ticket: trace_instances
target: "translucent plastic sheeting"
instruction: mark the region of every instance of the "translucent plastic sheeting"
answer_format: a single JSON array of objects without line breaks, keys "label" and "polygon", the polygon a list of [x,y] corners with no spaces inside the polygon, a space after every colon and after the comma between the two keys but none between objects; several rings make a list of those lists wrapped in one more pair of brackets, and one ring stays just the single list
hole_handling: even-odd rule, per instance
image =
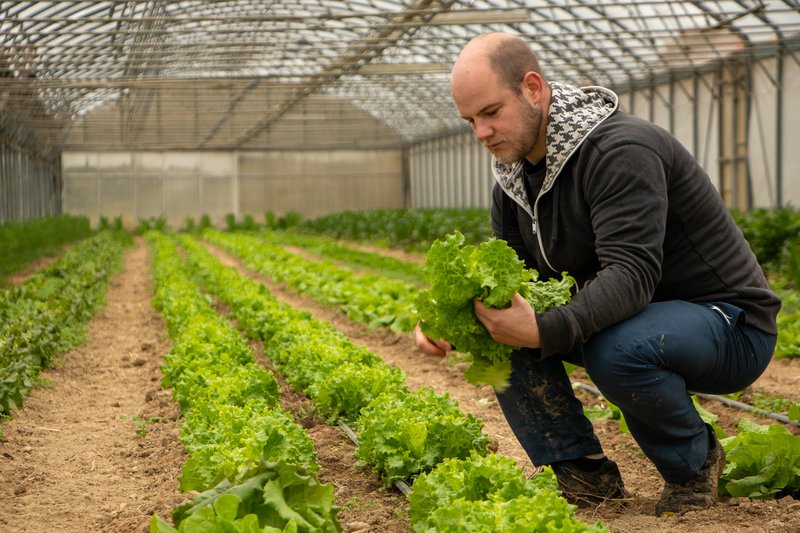
[{"label": "translucent plastic sheeting", "polygon": [[[548,77],[579,85],[598,84],[622,90],[711,68],[720,62],[798,51],[800,9],[796,0],[687,1],[621,0],[325,0],[157,1],[0,2],[0,132],[21,142],[35,142],[55,150],[78,143],[85,148],[241,148],[328,123],[334,115],[345,125],[349,115],[368,114],[382,125],[368,135],[385,145],[411,142],[463,127],[449,96],[449,70],[460,49],[471,37],[491,30],[522,35],[536,49]],[[329,143],[323,136],[302,135],[306,147]],[[348,129],[340,125],[336,138],[347,142]],[[362,142],[364,133],[353,131],[352,143]]]}]

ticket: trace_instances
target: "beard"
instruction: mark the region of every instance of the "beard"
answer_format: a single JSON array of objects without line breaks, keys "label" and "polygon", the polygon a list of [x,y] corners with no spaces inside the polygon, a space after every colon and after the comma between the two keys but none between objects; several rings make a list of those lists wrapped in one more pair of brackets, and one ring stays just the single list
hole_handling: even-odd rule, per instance
[{"label": "beard", "polygon": [[506,153],[498,153],[492,152],[496,159],[501,163],[505,165],[511,165],[523,159],[532,151],[538,140],[543,114],[541,108],[532,105],[524,99],[520,97],[521,107],[520,127],[514,132],[507,137],[501,147],[507,149]]}]

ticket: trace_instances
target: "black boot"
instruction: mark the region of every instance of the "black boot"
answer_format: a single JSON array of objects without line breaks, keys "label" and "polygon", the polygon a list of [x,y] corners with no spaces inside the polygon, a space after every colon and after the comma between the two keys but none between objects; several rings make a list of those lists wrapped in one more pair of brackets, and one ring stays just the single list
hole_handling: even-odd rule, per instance
[{"label": "black boot", "polygon": [[668,514],[680,515],[688,511],[710,508],[718,499],[718,483],[725,466],[725,453],[713,430],[707,425],[709,436],[709,451],[705,462],[695,477],[685,483],[677,484],[666,482],[660,499],[656,506],[656,516]]},{"label": "black boot", "polygon": [[551,465],[558,481],[558,486],[565,498],[571,503],[581,506],[600,503],[606,500],[616,500],[623,499],[628,497],[618,466],[614,461],[607,459],[597,460],[577,459],[577,460],[557,462]]}]

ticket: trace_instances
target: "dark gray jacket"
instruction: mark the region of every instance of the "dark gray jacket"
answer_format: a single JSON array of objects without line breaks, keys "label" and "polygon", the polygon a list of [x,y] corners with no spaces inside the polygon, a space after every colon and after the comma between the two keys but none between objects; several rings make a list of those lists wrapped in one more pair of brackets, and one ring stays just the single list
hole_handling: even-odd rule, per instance
[{"label": "dark gray jacket", "polygon": [[584,343],[594,333],[634,315],[651,302],[677,299],[698,302],[726,301],[745,310],[745,322],[773,335],[777,332],[775,320],[781,302],[769,288],[759,264],[716,189],[695,159],[671,134],[656,125],[618,111],[616,94],[599,87],[579,89],[551,82],[553,94],[548,118],[546,174],[542,188],[532,207],[527,199],[522,162],[509,166],[492,161],[496,182],[493,194],[492,221],[494,235],[507,241],[529,266],[538,270],[542,279],[559,276],[564,270],[577,279],[580,289],[569,304],[537,314],[543,356],[564,353],[576,343]]}]

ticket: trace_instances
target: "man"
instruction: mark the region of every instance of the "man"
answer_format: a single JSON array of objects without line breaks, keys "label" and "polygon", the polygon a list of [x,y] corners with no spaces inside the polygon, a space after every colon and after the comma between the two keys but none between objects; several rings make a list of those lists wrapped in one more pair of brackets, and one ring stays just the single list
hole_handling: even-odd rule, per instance
[{"label": "man", "polygon": [[[627,497],[617,464],[606,457],[571,388],[562,360],[582,365],[604,396],[620,408],[637,443],[666,481],[655,514],[678,513],[709,507],[716,501],[718,480],[725,462],[724,452],[710,427],[702,422],[688,392],[731,393],[754,382],[770,362],[777,335],[775,319],[781,302],[769,288],[757,261],[704,170],[675,138],[659,127],[621,112],[616,94],[599,86],[580,89],[547,81],[533,52],[523,40],[496,32],[476,37],[462,50],[452,70],[451,91],[458,110],[493,156],[492,169],[496,179],[491,216],[494,234],[508,242],[529,267],[537,269],[544,280],[566,271],[577,279],[579,290],[568,304],[539,313],[517,294],[508,309],[491,309],[475,301],[475,313],[495,340],[513,346],[511,386],[497,397],[508,422],[534,464],[552,466],[565,497],[577,503]],[[418,348],[429,355],[442,355],[451,348],[446,341],[427,338],[418,327],[414,334]]]}]

